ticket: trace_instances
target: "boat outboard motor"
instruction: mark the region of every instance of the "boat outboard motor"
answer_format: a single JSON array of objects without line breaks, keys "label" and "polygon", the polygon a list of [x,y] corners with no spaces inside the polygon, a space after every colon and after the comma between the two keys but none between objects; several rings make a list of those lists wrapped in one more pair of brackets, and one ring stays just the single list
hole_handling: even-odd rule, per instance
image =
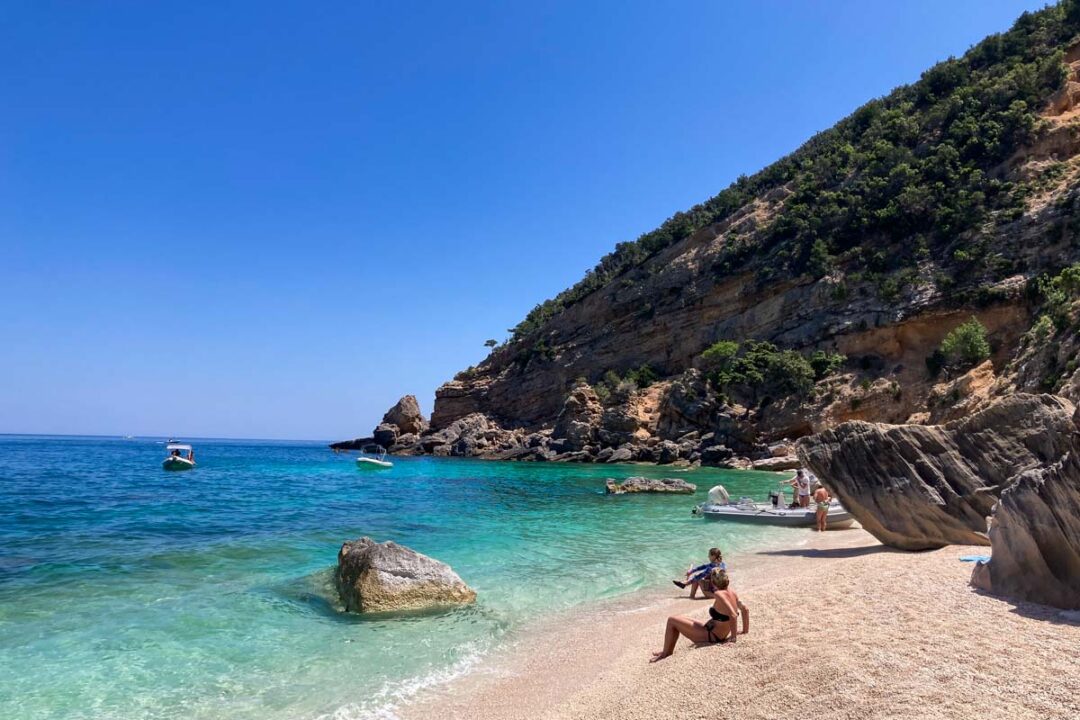
[{"label": "boat outboard motor", "polygon": [[770,500],[773,507],[779,507],[780,499],[780,493],[776,491],[771,491],[769,494]]},{"label": "boat outboard motor", "polygon": [[726,489],[723,485],[718,485],[711,488],[708,493],[708,502],[713,504],[722,505],[727,505],[730,501],[730,496]]}]

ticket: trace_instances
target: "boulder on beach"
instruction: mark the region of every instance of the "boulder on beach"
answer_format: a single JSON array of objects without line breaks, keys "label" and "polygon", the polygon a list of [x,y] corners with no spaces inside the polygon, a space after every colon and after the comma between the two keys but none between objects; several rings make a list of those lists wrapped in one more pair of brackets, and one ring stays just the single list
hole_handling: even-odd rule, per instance
[{"label": "boulder on beach", "polygon": [[416,610],[445,607],[473,603],[477,594],[446,564],[390,541],[378,543],[366,536],[357,540],[344,543],[339,551],[337,567],[334,574],[334,583],[346,611],[365,613]]},{"label": "boulder on beach", "polygon": [[605,483],[606,494],[651,493],[667,493],[692,494],[696,492],[696,485],[692,484],[680,479],[669,478],[663,479],[650,479],[642,477],[633,477],[621,482],[611,478],[607,479]]},{"label": "boulder on beach", "polygon": [[1052,467],[1024,472],[1003,492],[994,510],[989,531],[992,553],[989,563],[976,565],[970,578],[973,585],[993,593],[1067,609],[1080,609],[1080,456],[1072,452]]},{"label": "boulder on beach", "polygon": [[1015,394],[964,419],[938,426],[880,424],[854,421],[800,440],[797,445],[799,457],[870,533],[886,545],[907,550],[935,549],[949,544],[989,544],[985,524],[1000,494],[1024,472],[1050,467],[1070,452],[1080,452],[1072,404],[1063,398],[1049,395]]}]

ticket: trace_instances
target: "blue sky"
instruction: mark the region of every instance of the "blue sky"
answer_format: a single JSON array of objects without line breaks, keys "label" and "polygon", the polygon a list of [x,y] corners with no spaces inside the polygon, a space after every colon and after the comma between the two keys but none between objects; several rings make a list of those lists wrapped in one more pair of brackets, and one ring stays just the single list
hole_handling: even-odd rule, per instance
[{"label": "blue sky", "polygon": [[870,98],[917,78],[924,68],[1011,24],[1019,13],[1043,3],[996,0],[885,2],[281,2],[174,3],[8,0],[0,37],[0,432],[334,439],[366,433],[400,394],[415,393],[428,413],[436,386],[484,357],[484,339],[502,339],[532,306],[578,280],[605,252],[787,153]]}]

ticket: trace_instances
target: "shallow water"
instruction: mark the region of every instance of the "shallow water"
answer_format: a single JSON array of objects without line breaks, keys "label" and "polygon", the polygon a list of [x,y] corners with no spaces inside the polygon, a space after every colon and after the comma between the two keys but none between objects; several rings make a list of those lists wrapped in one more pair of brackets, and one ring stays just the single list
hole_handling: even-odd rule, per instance
[{"label": "shallow water", "polygon": [[[162,471],[163,444],[153,440],[0,436],[0,696],[0,718],[258,718],[262,720],[381,716],[415,689],[459,674],[530,619],[665,582],[718,544],[729,552],[761,544],[769,530],[701,521],[688,512],[710,486],[721,481],[732,494],[764,498],[777,482],[775,474],[702,469],[678,474],[670,468],[493,462],[399,457],[390,471],[360,471],[352,459],[314,443],[206,440],[194,442],[199,467],[183,474]],[[475,607],[438,614],[371,620],[339,613],[328,580],[341,542],[363,535],[396,541],[450,563],[480,595]],[[700,486],[696,496],[604,496],[604,477],[681,477]]]}]

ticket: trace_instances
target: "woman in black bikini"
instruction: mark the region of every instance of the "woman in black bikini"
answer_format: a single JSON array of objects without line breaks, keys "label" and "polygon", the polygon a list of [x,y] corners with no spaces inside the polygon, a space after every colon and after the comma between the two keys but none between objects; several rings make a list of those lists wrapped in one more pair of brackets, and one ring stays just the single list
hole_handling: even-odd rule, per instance
[{"label": "woman in black bikini", "polygon": [[739,599],[736,593],[729,588],[730,581],[725,570],[716,567],[711,574],[711,580],[715,588],[713,599],[713,605],[709,608],[710,620],[704,624],[683,616],[670,616],[667,622],[663,649],[653,654],[652,663],[672,655],[679,637],[683,635],[696,644],[709,644],[731,642],[736,642],[738,631],[737,615],[742,614],[742,634],[749,632],[749,610]]}]

